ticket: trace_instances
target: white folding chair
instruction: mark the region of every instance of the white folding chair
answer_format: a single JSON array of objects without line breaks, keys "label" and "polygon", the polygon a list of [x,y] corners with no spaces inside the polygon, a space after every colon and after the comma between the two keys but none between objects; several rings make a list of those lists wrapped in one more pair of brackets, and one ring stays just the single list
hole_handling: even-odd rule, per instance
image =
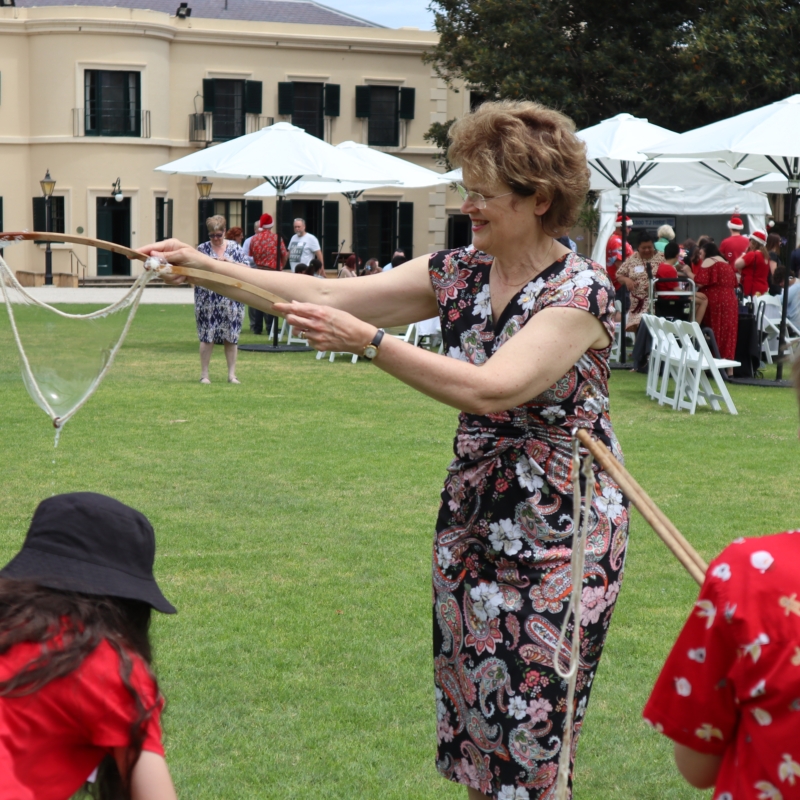
[{"label": "white folding chair", "polygon": [[358,355],[347,352],[341,351],[335,352],[330,352],[329,360],[332,364],[335,360],[335,356],[352,356],[351,363],[353,364],[357,363],[358,359]]},{"label": "white folding chair", "polygon": [[[654,317],[656,330],[659,336],[660,360],[663,370],[660,386],[657,396],[658,405],[668,404],[675,410],[678,406],[678,402],[681,390],[682,367],[684,354],[681,336],[675,324],[663,318]],[[669,390],[670,379],[673,383],[672,394]]]},{"label": "white folding chair", "polygon": [[658,399],[658,381],[662,361],[661,356],[661,351],[658,328],[658,318],[650,314],[643,314],[642,319],[651,337],[651,349],[648,364],[648,368],[646,388],[646,395],[653,399]]},{"label": "white folding chair", "polygon": [[699,325],[695,322],[678,321],[673,323],[677,329],[681,338],[684,352],[683,356],[677,407],[689,410],[693,415],[697,405],[708,403],[714,411],[721,410],[720,400],[724,402],[729,412],[734,416],[738,413],[719,370],[740,366],[740,362],[726,359],[714,359]]},{"label": "white folding chair", "polygon": [[[778,296],[774,297],[767,295],[763,295],[754,299],[757,316],[762,320],[762,327],[765,335],[762,339],[762,350],[768,363],[773,363],[773,359],[778,356],[780,332],[780,322],[782,314],[782,297]],[[793,355],[800,340],[800,331],[787,317],[786,326],[786,336],[785,343]]]},{"label": "white folding chair", "polygon": [[289,325],[288,328],[287,344],[305,344],[306,346],[310,346],[308,340],[303,336],[293,336],[293,326]]},{"label": "white folding chair", "polygon": [[416,324],[412,323],[407,327],[405,332],[401,334],[392,334],[397,338],[407,343],[411,341],[411,338],[415,335]]}]

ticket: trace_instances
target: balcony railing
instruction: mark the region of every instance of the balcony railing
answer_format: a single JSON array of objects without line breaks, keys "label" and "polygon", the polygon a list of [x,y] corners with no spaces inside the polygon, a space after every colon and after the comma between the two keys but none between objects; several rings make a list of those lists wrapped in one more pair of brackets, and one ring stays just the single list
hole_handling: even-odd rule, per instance
[{"label": "balcony railing", "polygon": [[128,110],[106,109],[98,110],[79,108],[73,108],[73,137],[96,136],[120,136],[140,138],[151,138],[150,110]]},{"label": "balcony railing", "polygon": [[200,112],[189,115],[189,141],[197,143],[210,143],[214,141],[223,141],[234,138],[239,135],[252,133],[274,123],[274,117],[251,114],[246,114],[242,130],[240,116],[236,122],[228,115],[219,115],[216,134],[214,128],[214,112]]}]

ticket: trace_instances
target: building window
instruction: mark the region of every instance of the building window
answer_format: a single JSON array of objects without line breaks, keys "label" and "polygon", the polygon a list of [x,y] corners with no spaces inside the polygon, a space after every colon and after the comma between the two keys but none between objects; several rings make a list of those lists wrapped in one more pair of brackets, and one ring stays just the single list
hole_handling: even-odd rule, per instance
[{"label": "building window", "polygon": [[[65,233],[65,200],[64,196],[54,196],[50,197],[50,217],[49,232]],[[33,197],[33,231],[45,232],[48,231],[45,212],[46,206],[44,197]]]},{"label": "building window", "polygon": [[303,129],[309,134],[321,139],[325,140],[325,117],[338,117],[340,112],[340,85],[304,82],[283,82],[278,84],[278,115],[291,117],[292,124]]},{"label": "building window", "polygon": [[173,200],[165,197],[157,197],[155,201],[155,241],[162,241],[172,237],[173,221]]},{"label": "building window", "polygon": [[408,87],[366,85],[356,87],[356,117],[368,118],[368,145],[375,146],[398,147],[400,142],[400,120],[414,120],[415,89]]},{"label": "building window", "polygon": [[86,70],[84,74],[85,100],[84,108],[85,118],[85,134],[99,136],[141,136],[140,72],[100,70]]},{"label": "building window", "polygon": [[395,250],[402,250],[408,258],[413,258],[413,202],[373,201],[360,201],[355,205],[353,221],[353,237],[354,245],[363,261],[374,257],[379,259],[382,266],[390,262]]},{"label": "building window", "polygon": [[212,135],[214,141],[224,141],[246,134],[246,114],[260,115],[262,110],[262,83],[258,81],[213,78],[203,80],[203,95],[204,111],[212,113]]},{"label": "building window", "polygon": [[474,90],[470,90],[469,96],[470,104],[470,111],[474,111],[476,109],[489,99],[489,96],[485,93]]}]

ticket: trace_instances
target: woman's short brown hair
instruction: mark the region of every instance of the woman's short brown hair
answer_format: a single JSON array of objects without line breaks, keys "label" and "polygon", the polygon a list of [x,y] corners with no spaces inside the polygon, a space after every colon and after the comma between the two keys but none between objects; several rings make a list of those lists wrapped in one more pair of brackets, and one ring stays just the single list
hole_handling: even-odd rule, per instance
[{"label": "woman's short brown hair", "polygon": [[221,231],[225,232],[227,228],[226,220],[224,216],[220,215],[215,215],[210,217],[206,221],[207,229],[209,233],[214,232]]},{"label": "woman's short brown hair", "polygon": [[561,235],[574,225],[589,190],[589,173],[585,144],[576,136],[574,122],[563,114],[533,101],[507,101],[485,102],[450,128],[449,160],[456,166],[462,166],[466,182],[490,186],[503,182],[520,195],[531,196],[537,193],[551,201],[550,209],[540,218],[546,231],[554,235]]}]

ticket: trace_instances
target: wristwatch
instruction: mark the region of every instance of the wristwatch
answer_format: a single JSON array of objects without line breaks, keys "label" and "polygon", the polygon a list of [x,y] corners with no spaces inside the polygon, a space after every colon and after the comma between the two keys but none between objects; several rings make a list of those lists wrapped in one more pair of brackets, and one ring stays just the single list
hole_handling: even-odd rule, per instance
[{"label": "wristwatch", "polygon": [[362,353],[363,357],[371,361],[377,356],[381,342],[384,336],[385,332],[383,329],[378,329],[375,335],[369,344],[367,344]]}]

